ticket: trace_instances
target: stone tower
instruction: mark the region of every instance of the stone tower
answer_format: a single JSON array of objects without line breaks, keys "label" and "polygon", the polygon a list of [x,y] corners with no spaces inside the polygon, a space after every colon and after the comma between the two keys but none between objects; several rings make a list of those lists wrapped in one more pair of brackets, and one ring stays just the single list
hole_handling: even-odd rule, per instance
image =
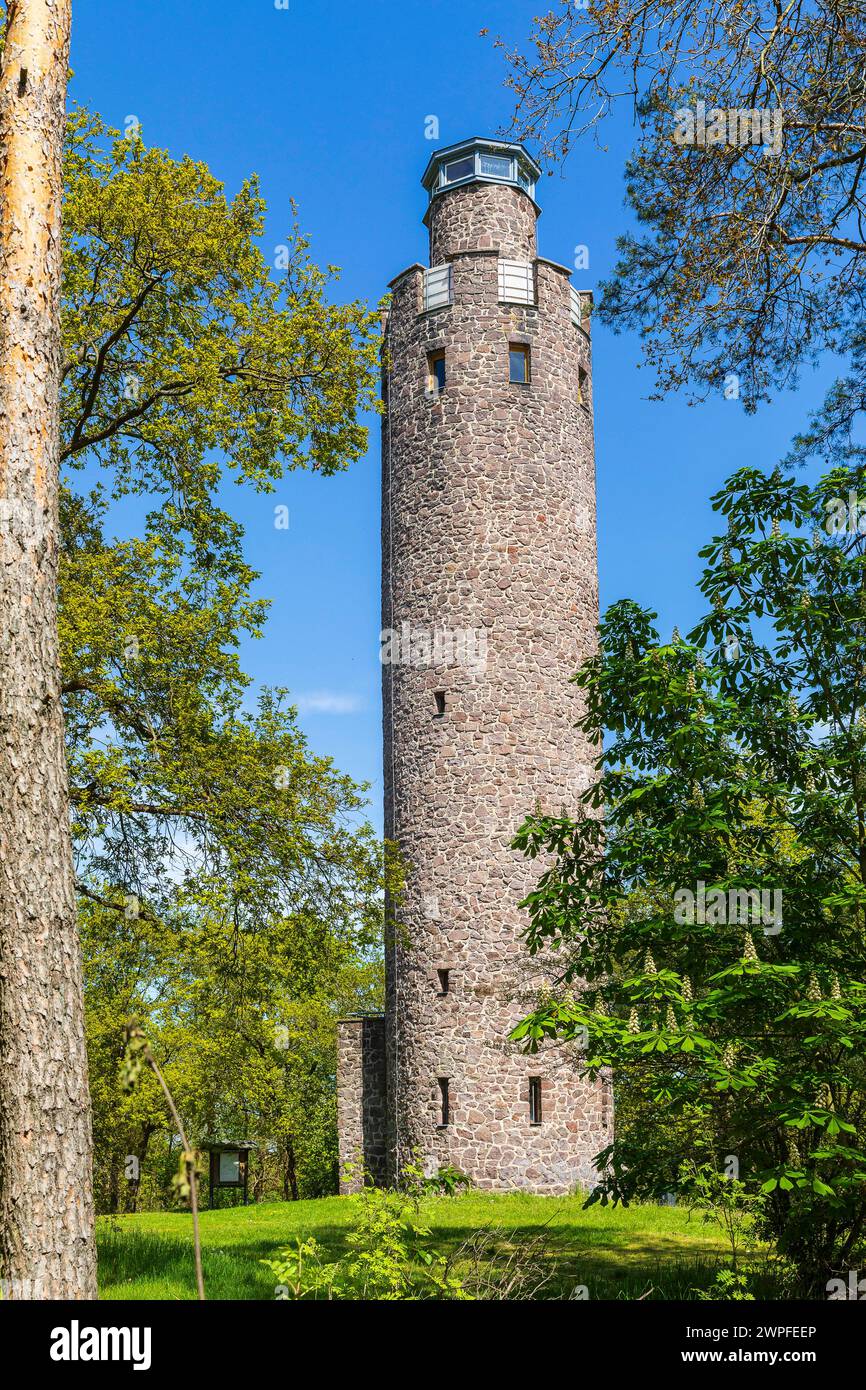
[{"label": "stone tower", "polygon": [[593,1182],[592,1158],[612,1137],[609,1081],[580,1081],[572,1055],[560,1048],[529,1058],[507,1044],[508,1034],[545,982],[545,961],[530,958],[520,938],[527,919],[517,905],[535,884],[540,869],[508,847],[527,811],[574,812],[595,754],[576,727],[581,698],[569,679],[593,647],[598,614],[590,350],[587,301],[571,287],[569,270],[537,255],[535,186],[540,170],[521,145],[474,138],[433,154],[423,179],[429,198],[430,268],[414,265],[395,278],[383,337],[383,633],[385,834],[400,845],[407,873],[387,951],[386,1019],[347,1020],[341,1025],[340,1126],[343,1157],[361,1149],[376,1176],[392,1178],[414,1155],[429,1172],[454,1164],[479,1187],[561,1192]]}]

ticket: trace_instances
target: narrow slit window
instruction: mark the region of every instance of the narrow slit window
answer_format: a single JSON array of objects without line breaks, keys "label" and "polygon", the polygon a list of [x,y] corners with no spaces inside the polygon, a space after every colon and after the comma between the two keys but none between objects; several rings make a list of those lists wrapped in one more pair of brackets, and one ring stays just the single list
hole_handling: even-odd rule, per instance
[{"label": "narrow slit window", "polygon": [[439,984],[439,991],[440,995],[447,995],[450,991],[450,968],[438,968],[437,973]]},{"label": "narrow slit window", "polygon": [[446,383],[446,368],[445,353],[443,351],[428,354],[428,379],[429,389],[432,394],[437,395],[444,391]]},{"label": "narrow slit window", "polygon": [[529,1077],[529,1113],[531,1125],[540,1125],[542,1120],[542,1102],[541,1077]]},{"label": "narrow slit window", "polygon": [[589,409],[589,391],[588,372],[582,366],[578,368],[578,401],[581,407],[587,410]]},{"label": "narrow slit window", "polygon": [[449,1077],[439,1077],[438,1082],[440,1101],[440,1127],[445,1127],[449,1125],[450,1121]]},{"label": "narrow slit window", "polygon": [[512,384],[530,384],[530,350],[528,346],[520,344],[509,344],[509,379]]},{"label": "narrow slit window", "polygon": [[446,706],[446,700],[445,691],[434,691],[435,707],[435,717],[444,717]]}]

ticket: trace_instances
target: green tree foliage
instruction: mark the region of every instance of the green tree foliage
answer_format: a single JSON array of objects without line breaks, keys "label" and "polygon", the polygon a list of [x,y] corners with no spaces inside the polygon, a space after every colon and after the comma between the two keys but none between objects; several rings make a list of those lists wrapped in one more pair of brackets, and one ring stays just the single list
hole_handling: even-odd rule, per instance
[{"label": "green tree foliage", "polygon": [[[266,211],[253,178],[231,200],[205,166],[117,136],[81,110],[69,120],[65,166],[61,650],[75,850],[87,973],[87,1003],[100,1203],[112,1209],[136,1198],[125,1177],[127,1157],[154,1157],[153,1181],[176,1168],[164,1106],[148,1076],[132,1096],[122,1095],[118,1079],[124,1019],[139,1016],[195,1141],[220,1132],[260,1141],[270,1180],[309,1195],[334,1181],[335,1018],[340,1010],[377,1005],[382,873],[379,848],[363,819],[363,790],[307,748],[285,690],[265,690],[252,702],[237,653],[242,636],[262,636],[267,605],[249,596],[256,575],[244,559],[242,530],[219,501],[230,478],[267,493],[287,471],[301,466],[332,475],[362,455],[367,440],[359,414],[375,403],[378,318],[362,305],[331,302],[335,268],[318,269],[298,228],[289,229],[273,276],[259,248]],[[112,506],[123,501],[141,520],[139,536],[111,535]]]},{"label": "green tree foliage", "polygon": [[326,1299],[376,1301],[426,1300],[430,1299],[463,1301],[472,1297],[448,1258],[431,1247],[432,1231],[422,1209],[424,1190],[421,1171],[411,1166],[403,1173],[400,1187],[392,1190],[378,1189],[366,1180],[354,1202],[354,1219],[346,1239],[347,1253],[340,1260],[325,1263],[323,1250],[314,1237],[295,1241],[295,1245],[279,1252],[277,1260],[263,1261],[275,1276],[277,1299]]},{"label": "green tree foliage", "polygon": [[91,902],[82,911],[98,1201],[102,1211],[128,1210],[170,1204],[179,1146],[166,1117],[164,1101],[151,1073],[144,1071],[134,1092],[124,1092],[119,1068],[124,1049],[118,1021],[131,1017],[141,1018],[194,1145],[215,1137],[253,1141],[250,1186],[253,1196],[316,1197],[335,1190],[337,1170],[335,1085],[337,1017],[380,1004],[380,968],[374,952],[366,954],[350,930],[342,936],[333,923],[271,917],[232,940],[224,905],[197,903],[194,910],[187,892],[177,913],[122,921]]},{"label": "green tree foliage", "polygon": [[[787,4],[692,0],[673,6],[662,0],[591,0],[587,8],[564,3],[536,20],[530,51],[510,53],[510,83],[517,95],[515,130],[540,141],[547,156],[562,158],[626,96],[640,124],[638,145],[627,167],[627,198],[639,228],[619,238],[620,259],[604,289],[599,315],[616,329],[640,330],[646,357],[663,392],[687,383],[700,394],[719,389],[726,376],[736,374],[743,402],[752,407],[774,387],[794,382],[798,365],[828,346],[845,350],[862,330],[866,266],[863,169],[866,158],[866,14],[860,0],[793,0]],[[735,135],[727,119],[707,143],[687,145],[676,140],[679,109],[697,110],[699,100],[711,111],[734,112]],[[750,112],[780,113],[781,134],[768,153],[762,140],[753,140]]]},{"label": "green tree foliage", "polygon": [[118,487],[157,493],[192,518],[194,505],[215,488],[225,461],[242,478],[267,486],[288,467],[309,466],[329,475],[363,454],[367,432],[357,420],[357,409],[374,405],[377,315],[359,304],[333,305],[325,292],[338,271],[322,272],[308,257],[308,243],[294,227],[281,248],[279,279],[273,277],[257,243],[263,232],[265,207],[254,178],[245,183],[231,202],[205,165],[145,147],[140,137],[114,138],[98,118],[80,110],[70,119],[65,162],[64,247],[64,458],[69,461],[89,454],[114,470]]},{"label": "green tree foliage", "polygon": [[[601,649],[576,678],[587,698],[586,731],[607,742],[580,820],[530,817],[515,842],[528,854],[554,856],[528,900],[530,949],[555,944],[567,954],[562,987],[515,1034],[533,1048],[546,1038],[585,1039],[587,1073],[611,1066],[626,1097],[627,1122],[606,1154],[598,1198],[624,1200],[689,1190],[687,1164],[736,1165],[750,1192],[763,1192],[762,1227],[797,1270],[801,1290],[821,1294],[828,1276],[862,1258],[866,1216],[866,562],[864,534],[840,523],[840,500],[866,484],[863,468],[837,467],[812,488],[781,472],[738,471],[713,500],[728,526],[701,553],[706,563],[701,588],[711,609],[686,640],[660,641],[650,614],[627,600],[612,606],[601,624]],[[758,908],[750,892],[781,892],[781,923]],[[692,915],[683,889],[696,895]]]}]

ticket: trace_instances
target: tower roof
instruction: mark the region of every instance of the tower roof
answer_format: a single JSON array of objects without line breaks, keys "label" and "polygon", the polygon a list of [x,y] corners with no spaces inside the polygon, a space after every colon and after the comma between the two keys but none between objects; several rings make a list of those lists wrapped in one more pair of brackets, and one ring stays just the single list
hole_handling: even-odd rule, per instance
[{"label": "tower roof", "polygon": [[534,199],[536,182],[541,173],[541,168],[521,143],[475,136],[433,152],[422,178],[422,184],[429,192],[431,199],[439,193],[457,185],[478,182],[504,183],[519,187]]}]

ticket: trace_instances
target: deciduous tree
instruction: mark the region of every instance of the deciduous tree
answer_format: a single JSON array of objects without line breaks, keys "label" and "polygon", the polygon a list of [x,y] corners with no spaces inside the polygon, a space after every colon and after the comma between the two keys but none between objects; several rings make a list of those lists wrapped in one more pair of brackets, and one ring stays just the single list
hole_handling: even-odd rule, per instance
[{"label": "deciduous tree", "polygon": [[[295,466],[336,474],[363,453],[367,433],[358,416],[374,399],[379,320],[361,304],[331,302],[333,278],[316,268],[303,237],[291,227],[269,266],[259,247],[266,209],[252,180],[230,199],[205,165],[146,147],[140,136],[121,139],[84,111],[71,116],[67,135],[63,417],[65,485],[62,499],[61,644],[76,866],[84,935],[99,1204],[109,1210],[137,1198],[124,1170],[129,1157],[152,1178],[171,1140],[161,1099],[146,1076],[133,1096],[121,1095],[118,1074],[124,1018],[139,1016],[195,1138],[241,1129],[280,1152],[290,1193],[289,1155],[301,1190],[319,1192],[333,1183],[336,1014],[376,990],[381,874],[380,849],[362,821],[363,790],[306,747],[285,691],[262,692],[254,702],[237,651],[242,637],[264,635],[267,602],[253,599],[243,531],[222,503],[228,475],[265,494]],[[135,535],[111,535],[114,503],[136,508]],[[260,526],[274,527],[274,506],[262,497]],[[367,981],[355,995],[347,982],[354,969]]]},{"label": "deciduous tree", "polygon": [[650,614],[627,600],[613,606],[601,624],[601,649],[577,677],[588,700],[587,732],[607,739],[597,783],[586,795],[587,811],[604,808],[605,819],[528,819],[516,843],[528,853],[554,856],[528,900],[530,947],[557,944],[568,960],[560,986],[517,1031],[533,1047],[544,1037],[587,1038],[586,1066],[591,1075],[610,1065],[638,1104],[641,1123],[624,1126],[604,1156],[599,1196],[622,1200],[691,1190],[682,1165],[710,1162],[720,1174],[731,1156],[749,1193],[766,1196],[764,1230],[797,1271],[801,1292],[824,1297],[827,1279],[857,1264],[866,1238],[866,827],[866,540],[841,503],[853,474],[843,466],[810,488],[784,473],[741,469],[713,500],[728,525],[702,552],[706,565],[701,587],[712,607],[686,640],[660,641]]}]

